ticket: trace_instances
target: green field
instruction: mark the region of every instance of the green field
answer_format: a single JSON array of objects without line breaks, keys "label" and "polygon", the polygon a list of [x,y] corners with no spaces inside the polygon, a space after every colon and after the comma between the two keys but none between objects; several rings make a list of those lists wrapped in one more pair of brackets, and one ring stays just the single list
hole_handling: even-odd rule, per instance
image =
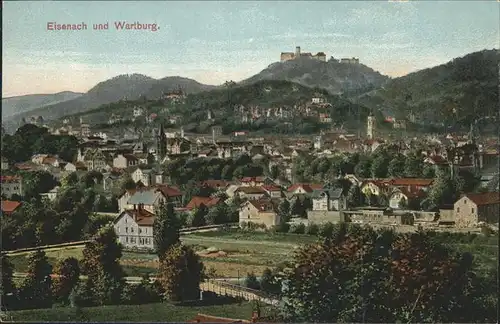
[{"label": "green field", "polygon": [[185,322],[191,320],[199,313],[221,317],[250,320],[252,313],[252,303],[245,302],[240,304],[236,303],[232,304],[207,306],[177,306],[167,303],[159,303],[139,305],[129,305],[107,306],[81,308],[79,311],[74,308],[58,308],[31,310],[16,311],[7,313],[12,317],[12,321],[21,322],[40,322],[44,321],[51,322],[64,321],[87,322],[113,322],[117,321],[138,322]]},{"label": "green field", "polygon": [[[305,244],[314,242],[318,239],[314,236],[282,233],[246,232],[233,230],[229,231],[208,232],[185,235],[181,236],[182,241],[200,252],[208,248],[214,248],[225,252],[225,256],[210,255],[202,254],[201,258],[207,268],[214,268],[218,277],[239,277],[244,276],[249,272],[253,272],[259,276],[266,267],[272,268],[290,260],[293,256],[293,251],[298,247]],[[469,242],[455,243],[449,245],[459,252],[471,252],[474,256],[474,261],[477,270],[481,272],[491,269],[496,269],[498,261],[498,237],[482,238]],[[127,276],[141,276],[146,273],[152,275],[156,273],[158,265],[155,255],[130,252],[124,252],[121,262],[123,266]],[[80,259],[82,255],[82,246],[47,251],[47,256],[53,265],[59,260],[70,256]],[[27,265],[26,253],[10,256],[17,272],[25,272]]]}]

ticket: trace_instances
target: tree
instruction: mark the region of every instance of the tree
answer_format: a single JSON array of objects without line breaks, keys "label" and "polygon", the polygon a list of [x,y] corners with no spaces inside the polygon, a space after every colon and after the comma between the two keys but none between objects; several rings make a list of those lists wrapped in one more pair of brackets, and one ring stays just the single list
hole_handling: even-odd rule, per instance
[{"label": "tree", "polygon": [[432,239],[427,233],[397,234],[391,231],[376,231],[355,226],[349,226],[346,231],[336,230],[332,238],[301,248],[294,257],[294,267],[286,271],[284,279],[283,299],[284,303],[283,310],[289,321],[298,322],[312,321],[317,322],[409,322],[477,322],[482,315],[474,294],[472,267],[472,259],[467,255],[457,255]]},{"label": "tree", "polygon": [[119,262],[122,255],[122,246],[118,242],[118,238],[112,226],[108,225],[100,229],[90,242],[86,243],[83,253],[82,266],[82,272],[88,276],[88,284],[92,289],[94,299],[98,304],[103,305],[115,304],[119,303],[125,282],[124,277],[124,272]]},{"label": "tree", "polygon": [[374,178],[383,178],[387,177],[388,171],[388,165],[389,161],[387,157],[388,156],[381,155],[376,157],[373,161],[371,165],[371,176]]},{"label": "tree", "polygon": [[422,176],[423,170],[423,158],[415,153],[410,153],[407,157],[405,164],[404,172],[406,177],[413,178],[417,178]]},{"label": "tree", "polygon": [[194,212],[192,217],[191,226],[194,227],[206,226],[206,221],[205,219],[208,213],[208,209],[207,208],[204,204],[200,204],[200,205]]},{"label": "tree", "polygon": [[1,253],[1,263],[2,267],[1,270],[2,274],[1,287],[0,286],[1,294],[1,298],[2,306],[8,309],[13,305],[14,299],[16,296],[16,292],[14,283],[13,278],[14,268],[7,255]]},{"label": "tree", "polygon": [[208,212],[207,216],[205,217],[207,225],[211,225],[222,224],[229,222],[229,214],[230,212],[228,207],[224,202],[217,204],[211,208]]},{"label": "tree", "polygon": [[456,191],[455,187],[456,185],[450,177],[446,172],[441,170],[437,172],[436,177],[429,190],[427,197],[422,201],[421,205],[423,209],[428,210],[434,210],[438,208],[442,205],[453,204],[456,199]]},{"label": "tree", "polygon": [[429,164],[425,164],[423,168],[422,176],[429,179],[434,178],[436,175],[436,169],[434,165]]},{"label": "tree", "polygon": [[180,241],[180,233],[181,225],[180,221],[175,214],[174,208],[172,204],[166,204],[161,202],[155,210],[156,217],[153,224],[154,246],[157,254],[159,258],[163,257],[168,249],[176,244]]},{"label": "tree", "polygon": [[357,207],[362,206],[364,201],[363,194],[359,186],[357,185],[352,185],[348,192],[347,197],[347,202],[348,206],[353,207]]},{"label": "tree", "polygon": [[245,286],[250,289],[258,290],[260,289],[260,285],[259,281],[253,272],[251,272],[247,274],[245,281]]},{"label": "tree", "polygon": [[38,250],[29,254],[28,261],[27,275],[22,285],[20,293],[21,300],[24,308],[47,308],[52,306],[51,285],[52,281],[51,278],[52,268],[45,253],[41,250]]},{"label": "tree", "polygon": [[371,161],[367,158],[362,158],[356,165],[354,169],[354,171],[355,175],[361,178],[369,178],[371,175]]},{"label": "tree", "polygon": [[203,279],[204,275],[204,269],[203,264],[200,260],[199,256],[190,247],[177,243],[166,251],[165,255],[160,259],[159,274],[159,281],[165,292],[165,298],[173,301],[194,300],[199,298],[199,286]]},{"label": "tree", "polygon": [[404,155],[400,154],[398,154],[389,162],[388,169],[388,175],[393,178],[399,178],[404,177],[405,169],[405,163],[406,159]]},{"label": "tree", "polygon": [[278,214],[280,218],[280,222],[283,223],[289,222],[291,217],[290,208],[290,204],[288,200],[287,199],[283,199],[283,201],[279,204],[278,209]]},{"label": "tree", "polygon": [[71,293],[78,283],[79,282],[80,270],[77,258],[70,257],[65,259],[58,262],[55,267],[54,271],[55,277],[53,281],[52,288],[52,293],[56,302],[57,301],[66,304],[69,302],[69,297]]},{"label": "tree", "polygon": [[271,269],[267,268],[263,271],[260,281],[260,289],[265,292],[268,293],[275,294],[279,294],[281,289],[280,283],[278,281],[275,274],[273,273]]}]

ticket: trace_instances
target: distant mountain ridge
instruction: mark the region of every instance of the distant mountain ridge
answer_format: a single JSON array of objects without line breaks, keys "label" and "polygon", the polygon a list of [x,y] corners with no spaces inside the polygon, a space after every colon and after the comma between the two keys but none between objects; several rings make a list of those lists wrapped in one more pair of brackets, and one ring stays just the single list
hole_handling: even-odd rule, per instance
[{"label": "distant mountain ridge", "polygon": [[5,119],[9,118],[15,115],[31,111],[38,108],[63,102],[75,99],[84,94],[82,93],[67,91],[57,93],[53,94],[36,94],[17,96],[2,98],[2,118]]},{"label": "distant mountain ridge", "polygon": [[149,98],[157,98],[161,96],[162,92],[166,92],[179,89],[180,88],[187,93],[194,93],[218,88],[215,86],[202,84],[194,80],[177,76],[156,79],[140,74],[133,74],[131,75],[121,75],[99,83],[87,92],[71,100],[45,106],[18,114],[9,120],[7,127],[16,125],[20,122],[22,118],[40,115],[46,120],[51,120],[59,118],[63,116],[91,110],[103,105],[118,101],[123,99],[134,100],[144,95]]},{"label": "distant mountain ridge", "polygon": [[249,84],[264,80],[283,80],[298,83],[304,86],[322,88],[333,94],[340,94],[345,92],[369,90],[377,88],[386,83],[390,78],[377,72],[365,65],[361,64],[340,63],[338,60],[332,59],[326,62],[305,57],[286,61],[273,63],[257,74],[238,83],[244,85]]}]

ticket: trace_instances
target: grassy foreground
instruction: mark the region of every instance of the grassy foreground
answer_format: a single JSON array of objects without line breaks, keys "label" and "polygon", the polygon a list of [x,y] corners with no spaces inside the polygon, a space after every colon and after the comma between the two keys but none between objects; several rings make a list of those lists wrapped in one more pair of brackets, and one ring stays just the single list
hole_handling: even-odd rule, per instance
[{"label": "grassy foreground", "polygon": [[113,322],[117,321],[136,322],[185,322],[191,320],[199,313],[221,317],[249,320],[252,314],[252,303],[245,302],[240,304],[237,303],[233,304],[202,306],[177,306],[167,303],[158,303],[139,305],[127,305],[105,306],[82,308],[78,310],[74,308],[57,308],[8,312],[14,322],[41,322],[45,321],[50,322],[66,321],[85,322]]}]

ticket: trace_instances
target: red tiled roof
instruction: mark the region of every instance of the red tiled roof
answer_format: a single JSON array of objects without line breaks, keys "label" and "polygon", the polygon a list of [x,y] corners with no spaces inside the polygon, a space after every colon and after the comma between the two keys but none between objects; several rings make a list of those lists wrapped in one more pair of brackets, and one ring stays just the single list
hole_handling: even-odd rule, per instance
[{"label": "red tiled roof", "polygon": [[266,185],[261,187],[268,192],[273,191],[281,191],[281,188],[277,186],[271,185]]},{"label": "red tiled roof", "polygon": [[395,178],[397,179],[393,179],[391,184],[394,186],[430,186],[433,182],[435,180],[431,179],[413,178]]},{"label": "red tiled roof", "polygon": [[5,183],[16,182],[21,181],[21,177],[15,176],[2,176],[0,177],[1,183]]},{"label": "red tiled roof", "polygon": [[202,184],[200,185],[210,187],[215,189],[216,188],[226,188],[229,184],[229,182],[228,181],[220,180],[206,180],[200,183]]},{"label": "red tiled roof", "polygon": [[16,201],[2,200],[1,203],[1,211],[4,213],[11,213],[15,211],[21,204],[21,203]]},{"label": "red tiled roof", "polygon": [[182,196],[182,194],[178,188],[172,186],[164,185],[157,185],[156,187],[167,197],[177,197]]},{"label": "red tiled roof", "polygon": [[498,192],[489,192],[485,193],[470,193],[463,195],[473,201],[477,206],[483,205],[496,204],[500,203],[500,193]]},{"label": "red tiled roof", "polygon": [[186,206],[186,209],[192,209],[200,207],[201,203],[207,207],[211,207],[219,203],[221,199],[216,197],[214,198],[210,197],[206,197],[194,196]]},{"label": "red tiled roof", "polygon": [[448,162],[444,157],[437,155],[432,155],[434,156],[430,156],[427,158],[431,160],[436,164],[448,164]]},{"label": "red tiled roof", "polygon": [[266,193],[264,189],[261,187],[248,187],[242,186],[237,189],[236,192],[242,192],[246,194],[264,194]]},{"label": "red tiled roof", "polygon": [[292,192],[299,188],[303,188],[304,190],[305,191],[309,193],[315,190],[320,190],[324,188],[324,186],[320,184],[313,184],[301,183],[297,183],[299,184],[294,184],[288,188],[287,192]]},{"label": "red tiled roof", "polygon": [[144,209],[139,209],[135,210],[131,209],[132,210],[127,210],[123,211],[126,212],[130,215],[135,218],[136,223],[141,226],[152,226],[154,222],[155,216],[154,214]]},{"label": "red tiled roof", "polygon": [[258,200],[250,200],[249,203],[253,205],[259,212],[270,212],[274,211],[274,205],[272,200],[266,199],[262,199]]}]

